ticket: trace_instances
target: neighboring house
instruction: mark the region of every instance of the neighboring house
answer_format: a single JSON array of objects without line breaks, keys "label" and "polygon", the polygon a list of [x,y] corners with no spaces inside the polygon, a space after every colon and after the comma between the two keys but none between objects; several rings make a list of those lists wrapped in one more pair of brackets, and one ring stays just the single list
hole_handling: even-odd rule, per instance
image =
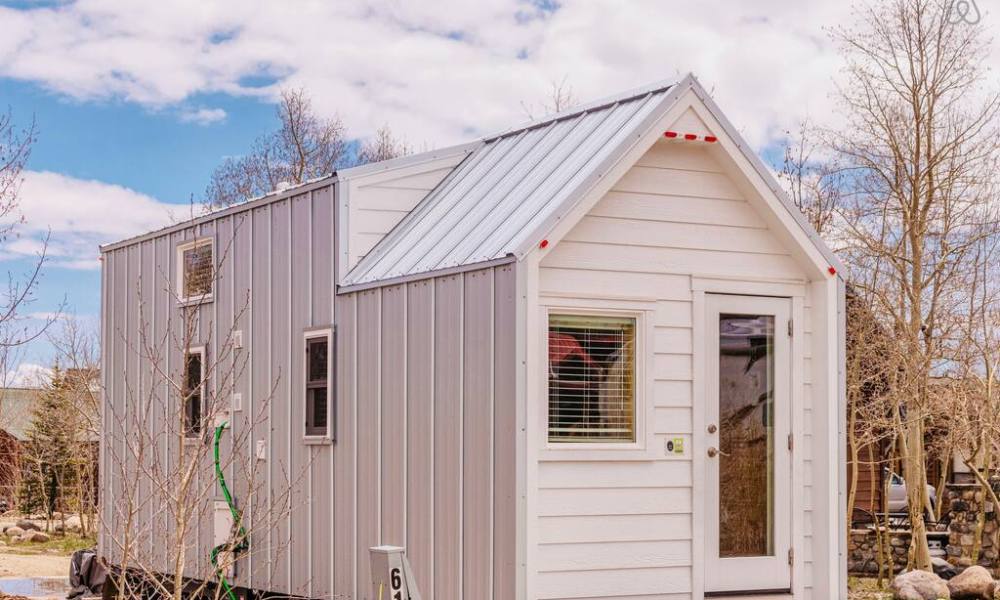
[{"label": "neighboring house", "polygon": [[[381,544],[405,545],[423,597],[438,600],[597,598],[701,599],[709,596],[830,599],[847,597],[844,534],[843,282],[839,265],[695,78],[690,76],[549,117],[473,143],[351,169],[102,249],[105,428],[122,421],[129,390],[139,389],[144,369],[127,348],[139,339],[139,301],[148,302],[152,330],[162,332],[182,309],[157,278],[205,282],[203,303],[183,303],[211,323],[184,364],[196,366],[213,352],[213,334],[235,325],[250,366],[235,384],[244,399],[239,410],[273,387],[271,374],[283,373],[266,433],[258,442],[274,480],[307,464],[308,504],[289,514],[278,535],[291,541],[288,555],[267,555],[264,531],[251,537],[264,550],[236,573],[240,587],[317,597],[372,599],[367,548]],[[104,530],[100,551],[114,563],[117,553]],[[105,490],[121,488],[112,468],[103,468]],[[205,534],[194,554],[207,557],[213,540]],[[221,264],[215,284],[200,273]],[[250,297],[248,313],[233,310],[239,299]]]},{"label": "neighboring house", "polygon": [[27,439],[27,434],[35,408],[43,391],[37,388],[27,388],[9,387],[0,389],[0,504],[6,503],[9,508],[14,508],[17,503],[18,486],[21,474],[22,445]]}]

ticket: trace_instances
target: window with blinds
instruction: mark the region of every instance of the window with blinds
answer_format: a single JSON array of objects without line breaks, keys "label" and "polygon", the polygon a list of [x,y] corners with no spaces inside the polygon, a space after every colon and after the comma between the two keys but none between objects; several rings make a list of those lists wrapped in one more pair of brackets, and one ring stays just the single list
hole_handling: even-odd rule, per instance
[{"label": "window with blinds", "polygon": [[548,437],[550,442],[635,442],[635,318],[550,314],[549,319],[548,348],[549,374],[548,411]]},{"label": "window with blinds", "polygon": [[213,254],[213,245],[211,239],[201,239],[178,246],[178,295],[182,301],[193,300],[209,300],[212,296],[214,275]]}]

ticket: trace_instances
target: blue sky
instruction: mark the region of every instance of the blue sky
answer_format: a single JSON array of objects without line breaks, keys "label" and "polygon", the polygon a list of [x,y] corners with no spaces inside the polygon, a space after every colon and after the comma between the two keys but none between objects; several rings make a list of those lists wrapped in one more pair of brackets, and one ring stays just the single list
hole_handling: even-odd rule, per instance
[{"label": "blue sky", "polygon": [[[65,299],[75,314],[92,320],[99,311],[97,245],[153,229],[184,212],[190,196],[200,196],[214,167],[225,157],[243,153],[256,136],[274,127],[273,104],[282,87],[305,87],[321,117],[340,116],[354,138],[364,138],[386,123],[417,150],[442,146],[524,122],[527,113],[540,114],[553,82],[565,81],[578,101],[587,101],[694,71],[750,143],[772,155],[784,132],[806,117],[834,127],[839,120],[831,98],[841,63],[824,27],[850,21],[850,4],[837,0],[762,0],[758,2],[634,0],[625,4],[616,0],[439,0],[433,3],[384,0],[258,2],[251,9],[241,0],[135,2],[131,0],[0,1],[0,109],[8,105],[21,123],[35,117],[39,132],[22,188],[19,237],[0,246],[0,272],[20,273],[29,265],[40,237],[51,231],[51,260],[30,313],[49,313]],[[25,365],[43,366],[52,359],[46,343],[35,343],[24,356]]]}]

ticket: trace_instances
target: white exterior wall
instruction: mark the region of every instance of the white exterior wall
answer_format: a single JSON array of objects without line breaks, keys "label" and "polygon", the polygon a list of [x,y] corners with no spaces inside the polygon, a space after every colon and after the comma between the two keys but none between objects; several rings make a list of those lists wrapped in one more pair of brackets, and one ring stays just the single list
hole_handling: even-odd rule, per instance
[{"label": "white exterior wall", "polygon": [[[812,318],[807,275],[746,199],[744,190],[713,157],[706,143],[659,141],[633,166],[568,234],[542,254],[537,279],[539,314],[528,335],[546,333],[545,307],[630,310],[640,313],[637,390],[640,439],[645,447],[637,450],[555,449],[545,447],[545,381],[529,382],[529,438],[528,494],[527,525],[527,587],[529,598],[575,598],[686,599],[703,597],[702,542],[698,488],[704,447],[700,436],[696,352],[702,297],[706,291],[792,296],[792,313],[797,322],[792,355],[793,432],[798,441],[793,456],[794,501],[793,547],[797,553],[792,584],[798,598],[812,598],[813,504]],[[679,437],[685,440],[684,456],[666,455],[665,441]],[[544,345],[542,337],[528,343]]]},{"label": "white exterior wall", "polygon": [[339,174],[340,214],[347,216],[338,224],[342,228],[341,265],[340,274],[346,274],[373,247],[466,157],[468,146],[456,147],[347,170]]}]

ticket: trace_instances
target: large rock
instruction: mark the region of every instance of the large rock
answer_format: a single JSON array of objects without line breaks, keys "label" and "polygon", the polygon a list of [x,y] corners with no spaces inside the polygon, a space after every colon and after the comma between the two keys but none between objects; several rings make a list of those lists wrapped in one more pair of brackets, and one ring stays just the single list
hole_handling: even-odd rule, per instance
[{"label": "large rock", "polygon": [[960,574],[950,580],[947,584],[953,599],[966,600],[993,600],[996,585],[989,571],[983,567],[976,565],[966,569]]},{"label": "large rock", "polygon": [[939,557],[932,557],[931,560],[933,572],[943,579],[950,580],[958,574],[958,569],[946,560]]},{"label": "large rock", "polygon": [[82,522],[80,517],[76,515],[73,515],[66,518],[65,524],[66,530],[74,533],[82,531]]},{"label": "large rock", "polygon": [[26,519],[22,519],[16,522],[18,527],[25,531],[41,531],[41,527],[32,521]]},{"label": "large rock", "polygon": [[5,535],[12,538],[21,536],[26,532],[21,528],[16,526],[12,526],[5,529]]},{"label": "large rock", "polygon": [[22,541],[33,543],[42,543],[49,542],[51,538],[48,534],[38,531],[31,531],[26,533],[21,537]]},{"label": "large rock", "polygon": [[933,573],[917,570],[901,574],[894,579],[891,587],[894,600],[932,600],[947,599],[951,598],[948,583]]}]

